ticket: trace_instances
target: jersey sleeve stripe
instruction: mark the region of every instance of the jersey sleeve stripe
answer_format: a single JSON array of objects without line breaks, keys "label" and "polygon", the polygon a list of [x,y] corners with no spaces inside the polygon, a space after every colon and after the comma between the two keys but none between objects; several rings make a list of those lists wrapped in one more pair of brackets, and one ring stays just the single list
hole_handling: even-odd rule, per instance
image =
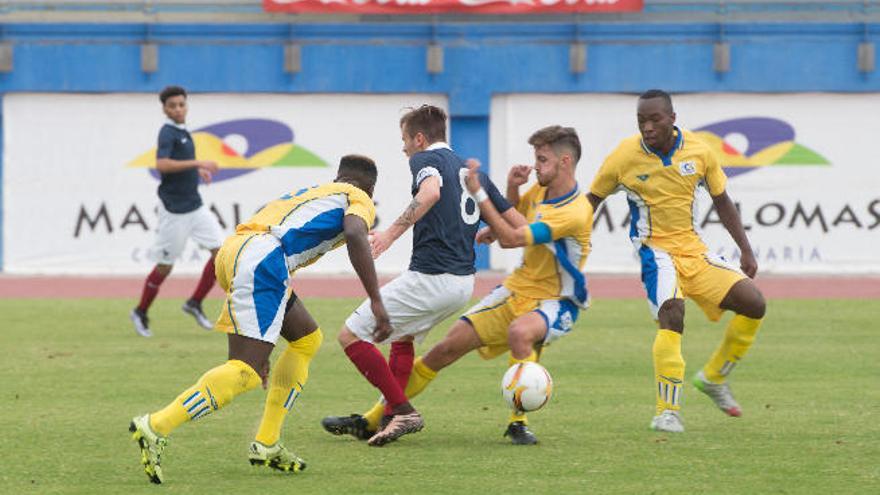
[{"label": "jersey sleeve stripe", "polygon": [[416,187],[420,186],[421,182],[429,177],[437,177],[440,183],[440,187],[444,186],[443,185],[443,178],[439,171],[436,168],[428,166],[430,167],[425,167],[418,171],[415,182]]}]

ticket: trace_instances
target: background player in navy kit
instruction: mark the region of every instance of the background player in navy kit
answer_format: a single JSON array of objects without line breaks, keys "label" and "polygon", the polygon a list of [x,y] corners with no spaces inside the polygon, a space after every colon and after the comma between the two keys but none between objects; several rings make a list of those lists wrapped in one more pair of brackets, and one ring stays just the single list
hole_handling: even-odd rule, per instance
[{"label": "background player in navy kit", "polygon": [[[375,233],[372,240],[373,256],[378,257],[410,227],[414,225],[412,258],[408,270],[381,288],[381,294],[390,317],[392,332],[387,335],[372,335],[375,322],[367,299],[347,320],[337,339],[348,356],[362,374],[383,393],[386,403],[385,414],[391,416],[388,424],[379,431],[378,424],[383,412],[381,404],[365,416],[327,417],[323,422],[325,429],[335,434],[349,433],[362,438],[377,430],[369,439],[369,445],[381,445],[422,428],[422,418],[409,403],[404,391],[414,364],[413,341],[421,341],[430,329],[462,308],[472,296],[474,279],[474,241],[480,217],[479,209],[463,183],[468,173],[463,160],[454,153],[446,142],[446,114],[441,108],[424,105],[405,114],[400,121],[404,152],[410,159],[413,200],[400,217],[385,231]],[[524,221],[484,174],[481,181],[496,207],[511,222]],[[388,362],[373,343],[392,342]]]},{"label": "background player in navy kit", "polygon": [[208,184],[219,167],[214,161],[195,160],[195,147],[191,136],[185,126],[187,111],[187,94],[185,89],[179,86],[168,86],[159,95],[167,119],[159,134],[155,166],[162,176],[158,194],[161,201],[158,207],[159,219],[156,241],[149,254],[157,264],[146,279],[140,302],[129,314],[136,332],[146,338],[152,335],[148,322],[147,312],[161,285],[173,268],[173,264],[183,251],[187,238],[191,238],[202,247],[211,251],[211,256],[205,265],[200,279],[190,299],[183,305],[182,310],[194,317],[199,325],[209,330],[214,324],[203,314],[201,302],[215,283],[214,259],[218,249],[222,244],[224,235],[218,221],[203,204],[197,188],[200,178]]}]

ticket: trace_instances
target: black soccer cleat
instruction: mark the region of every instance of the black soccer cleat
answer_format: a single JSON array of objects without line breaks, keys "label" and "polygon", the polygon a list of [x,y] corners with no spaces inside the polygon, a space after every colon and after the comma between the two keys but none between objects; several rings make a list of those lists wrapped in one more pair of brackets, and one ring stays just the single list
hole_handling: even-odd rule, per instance
[{"label": "black soccer cleat", "polygon": [[508,427],[503,436],[509,437],[514,445],[530,445],[537,444],[538,440],[535,436],[522,421],[514,421],[508,425]]},{"label": "black soccer cleat", "polygon": [[356,414],[352,414],[349,416],[329,416],[322,419],[321,423],[324,429],[328,432],[335,435],[341,435],[348,434],[360,440],[367,440],[373,436],[377,431],[368,429],[368,422],[362,415]]}]

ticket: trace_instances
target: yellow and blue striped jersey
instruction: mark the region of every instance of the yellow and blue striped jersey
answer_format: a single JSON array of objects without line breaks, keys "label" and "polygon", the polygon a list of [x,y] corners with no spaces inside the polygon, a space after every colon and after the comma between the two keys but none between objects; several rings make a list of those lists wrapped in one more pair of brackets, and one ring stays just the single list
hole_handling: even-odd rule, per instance
[{"label": "yellow and blue striped jersey", "polygon": [[627,138],[608,156],[597,173],[591,186],[591,192],[595,195],[604,198],[618,191],[625,191],[630,209],[630,237],[637,248],[643,244],[662,249],[671,254],[701,254],[707,250],[698,233],[697,221],[698,217],[696,195],[698,188],[706,188],[712,197],[724,193],[727,179],[716,155],[711,148],[691,132],[676,129],[676,141],[668,155],[663,155],[647,146],[638,135]]},{"label": "yellow and blue striped jersey", "polygon": [[237,226],[235,234],[270,234],[280,242],[289,274],[314,262],[329,251],[345,243],[342,218],[347,215],[357,215],[365,221],[368,228],[373,225],[376,213],[374,203],[364,191],[349,183],[335,182],[301,189],[269,203],[247,221]]},{"label": "yellow and blue striped jersey", "polygon": [[583,308],[588,306],[588,294],[585,276],[582,271],[590,250],[590,238],[593,219],[592,206],[577,186],[563,197],[546,199],[546,187],[535,184],[521,197],[517,208],[529,222],[521,265],[504,281],[504,286],[513,293],[539,300],[566,299]]}]

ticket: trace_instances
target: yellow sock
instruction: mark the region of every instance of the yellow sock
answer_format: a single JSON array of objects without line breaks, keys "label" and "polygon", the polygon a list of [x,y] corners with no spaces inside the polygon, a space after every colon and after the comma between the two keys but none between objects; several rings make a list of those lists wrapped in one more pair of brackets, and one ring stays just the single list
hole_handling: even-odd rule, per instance
[{"label": "yellow sock", "polygon": [[236,396],[259,386],[261,382],[259,375],[247,364],[239,360],[231,360],[210,370],[203,375],[197,383],[182,393],[165,408],[150,415],[150,427],[157,433],[163,436],[167,436],[176,428],[185,422],[203,417],[227,405]]},{"label": "yellow sock", "polygon": [[653,353],[655,373],[655,378],[657,386],[656,411],[658,415],[665,409],[676,410],[680,409],[681,396],[685,365],[681,352],[681,334],[670,330],[660,329],[657,334],[653,346]]},{"label": "yellow sock", "polygon": [[371,409],[364,413],[363,416],[367,421],[368,425],[367,429],[373,431],[378,429],[384,413],[385,403],[381,396]]},{"label": "yellow sock", "polygon": [[740,315],[735,315],[727,326],[723,340],[702,370],[707,379],[715,383],[723,383],[727,376],[745,355],[752,344],[762,321],[761,319],[753,319]]},{"label": "yellow sock", "polygon": [[420,394],[428,385],[437,376],[438,372],[433,370],[423,363],[422,357],[418,357],[414,362],[413,369],[404,391],[406,396],[410,399]]},{"label": "yellow sock", "polygon": [[267,446],[273,445],[278,442],[285,417],[290,410],[301,393],[308,378],[310,361],[320,348],[323,338],[321,330],[317,330],[295,341],[288,343],[287,347],[278,359],[271,370],[270,381],[262,419],[255,440]]},{"label": "yellow sock", "polygon": [[[413,369],[406,386],[404,392],[408,399],[412,399],[423,391],[426,386],[436,377],[437,373],[423,363],[422,357],[417,357],[413,364]],[[384,411],[384,400],[380,399],[372,408],[363,414],[368,423],[368,428],[372,430],[377,429],[381,421]]]},{"label": "yellow sock", "polygon": [[[537,353],[533,350],[531,354],[527,358],[523,359],[517,359],[510,355],[509,356],[508,365],[509,367],[515,364],[523,362],[537,362]],[[519,421],[527,425],[528,423],[526,415],[524,412],[520,413],[512,409],[509,419],[508,423]]]}]

